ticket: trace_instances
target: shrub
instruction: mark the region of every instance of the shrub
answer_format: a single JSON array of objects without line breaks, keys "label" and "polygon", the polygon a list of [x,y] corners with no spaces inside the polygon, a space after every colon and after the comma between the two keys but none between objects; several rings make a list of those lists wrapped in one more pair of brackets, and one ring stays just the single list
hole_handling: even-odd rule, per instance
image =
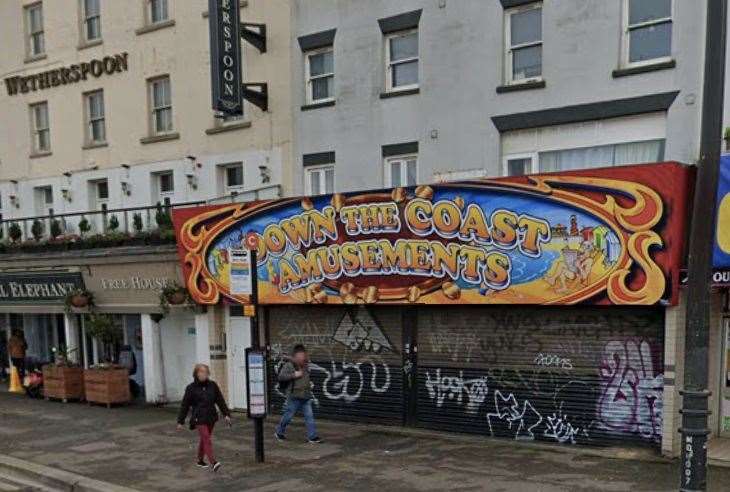
[{"label": "shrub", "polygon": [[54,219],[51,221],[50,228],[50,234],[53,239],[55,239],[63,233],[61,223],[58,219]]},{"label": "shrub", "polygon": [[31,229],[31,233],[33,237],[38,242],[42,237],[44,233],[45,228],[43,223],[39,219],[35,219],[32,224]]},{"label": "shrub", "polygon": [[81,236],[83,236],[88,233],[91,229],[91,225],[87,218],[82,216],[82,218],[78,225]]},{"label": "shrub", "polygon": [[133,228],[136,233],[140,233],[143,229],[144,226],[143,223],[142,215],[139,213],[134,213],[133,216]]},{"label": "shrub", "polygon": [[117,230],[119,227],[119,220],[118,220],[116,215],[112,215],[108,223],[108,229],[113,232]]},{"label": "shrub", "polygon": [[20,225],[16,222],[14,222],[10,224],[8,233],[10,238],[14,243],[19,241],[21,239],[22,235],[22,231]]},{"label": "shrub", "polygon": [[159,229],[163,230],[172,228],[172,220],[168,209],[164,207],[158,202],[157,205],[157,210],[155,215],[155,219],[157,223]]}]

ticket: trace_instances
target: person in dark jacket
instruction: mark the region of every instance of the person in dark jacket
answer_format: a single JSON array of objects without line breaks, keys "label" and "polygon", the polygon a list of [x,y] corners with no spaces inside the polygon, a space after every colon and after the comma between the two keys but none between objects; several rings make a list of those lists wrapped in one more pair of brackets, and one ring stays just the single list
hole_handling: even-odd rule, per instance
[{"label": "person in dark jacket", "polygon": [[[193,377],[193,382],[187,386],[178,417],[177,429],[182,430],[188,414],[192,410],[190,420],[190,429],[197,429],[199,435],[198,458],[197,466],[204,468],[211,467],[213,471],[218,471],[222,464],[214,458],[212,442],[212,434],[215,424],[219,418],[217,407],[223,415],[228,425],[231,425],[230,411],[220,389],[216,383],[210,379],[210,371],[208,365],[198,364],[194,366]],[[208,463],[204,462],[207,456]]]},{"label": "person in dark jacket", "polygon": [[285,386],[286,401],[284,407],[282,418],[275,431],[275,438],[280,441],[285,440],[286,429],[296,413],[301,410],[304,418],[308,436],[308,443],[317,444],[322,442],[317,433],[312,406],[312,397],[308,355],[304,346],[299,344],[293,348],[291,359],[283,365],[278,374],[278,381]]}]

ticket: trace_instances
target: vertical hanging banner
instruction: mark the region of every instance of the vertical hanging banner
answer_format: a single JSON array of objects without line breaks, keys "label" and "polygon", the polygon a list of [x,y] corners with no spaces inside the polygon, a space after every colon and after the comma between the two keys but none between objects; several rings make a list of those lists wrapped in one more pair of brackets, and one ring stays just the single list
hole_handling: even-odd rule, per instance
[{"label": "vertical hanging banner", "polygon": [[191,296],[200,304],[216,304],[223,297],[238,303],[251,303],[250,296],[239,295],[239,268],[228,251],[245,249],[249,238],[255,237],[258,299],[261,304],[416,304],[603,304],[632,305],[677,304],[679,273],[682,261],[688,197],[692,176],[691,169],[674,162],[447,183],[401,188],[173,210],[180,256]]},{"label": "vertical hanging banner", "polygon": [[240,0],[209,0],[209,18],[211,69],[212,109],[227,115],[243,115],[242,82],[241,45],[240,26]]}]

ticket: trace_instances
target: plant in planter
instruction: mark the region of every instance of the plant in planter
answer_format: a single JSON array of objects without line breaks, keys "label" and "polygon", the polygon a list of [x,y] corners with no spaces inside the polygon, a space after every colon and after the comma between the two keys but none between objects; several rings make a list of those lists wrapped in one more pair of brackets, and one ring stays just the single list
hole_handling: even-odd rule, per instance
[{"label": "plant in planter", "polygon": [[115,323],[111,316],[104,314],[91,314],[86,317],[84,326],[87,334],[101,343],[103,359],[106,362],[112,362],[112,351],[114,344],[121,342],[123,338],[123,333],[122,328]]},{"label": "plant in planter", "polygon": [[84,399],[84,386],[83,369],[75,364],[69,361],[69,356],[77,350],[74,349],[70,350],[64,345],[52,348],[55,358],[54,363],[42,366],[43,374],[44,395],[46,399],[52,398],[61,400],[66,403],[69,399],[80,400]]},{"label": "plant in planter", "polygon": [[80,234],[82,237],[86,235],[91,229],[91,225],[87,218],[83,215],[82,218],[79,223],[78,225]]},{"label": "plant in planter", "polygon": [[14,243],[18,242],[21,239],[22,235],[22,231],[20,225],[16,222],[14,222],[10,224],[8,233],[11,240]]},{"label": "plant in planter", "polygon": [[155,217],[159,230],[165,230],[172,229],[172,220],[168,209],[162,206],[162,204],[158,202]]},{"label": "plant in planter", "polygon": [[71,313],[74,309],[93,308],[94,304],[94,298],[92,293],[85,289],[77,288],[68,292],[64,300],[65,309],[67,313]]},{"label": "plant in planter", "polygon": [[136,234],[138,234],[142,231],[144,226],[142,216],[140,213],[134,213],[133,216],[133,228]]},{"label": "plant in planter", "polygon": [[726,150],[730,150],[730,127],[726,127],[724,131],[724,137],[726,148]]},{"label": "plant in planter", "polygon": [[161,290],[159,298],[160,300],[160,305],[163,315],[168,315],[171,306],[190,305],[192,304],[192,300],[186,288],[181,286],[176,283],[169,284]]},{"label": "plant in planter", "polygon": [[31,225],[31,233],[33,237],[36,241],[40,241],[44,233],[45,226],[44,226],[43,222],[36,218]]},{"label": "plant in planter", "polygon": [[112,215],[110,218],[108,223],[108,227],[109,231],[114,232],[119,228],[119,221],[116,215]]},{"label": "plant in planter", "polygon": [[55,239],[59,237],[62,233],[62,227],[61,223],[58,219],[54,219],[51,221],[50,228],[50,234],[53,239]]}]

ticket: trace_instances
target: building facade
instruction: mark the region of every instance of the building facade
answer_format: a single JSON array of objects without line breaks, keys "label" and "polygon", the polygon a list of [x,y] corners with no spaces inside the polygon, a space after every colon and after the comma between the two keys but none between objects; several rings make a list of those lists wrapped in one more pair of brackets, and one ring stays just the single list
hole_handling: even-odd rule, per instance
[{"label": "building facade", "polygon": [[[0,56],[0,108],[0,215],[0,228],[4,243],[69,242],[108,235],[155,236],[166,226],[158,212],[190,203],[216,203],[278,197],[287,192],[292,146],[290,75],[290,6],[287,0],[242,0],[241,21],[267,26],[266,50],[242,41],[243,75],[245,82],[266,83],[267,110],[245,101],[243,117],[219,118],[211,112],[208,1],[146,0],[123,2],[104,0],[21,1],[0,4],[0,39],[4,47]],[[182,283],[171,255],[140,239],[140,246],[97,250],[87,258],[84,252],[59,252],[37,263],[33,254],[7,253],[0,269],[8,276],[30,274],[25,280],[45,285],[59,275],[96,294],[96,312],[110,315],[124,327],[124,343],[133,347],[139,368],[135,378],[149,401],[179,401],[195,361],[211,362],[215,376],[225,388],[226,335],[228,316],[174,309],[163,319],[159,299],[161,286]],[[65,314],[63,291],[51,298],[0,302],[4,335],[17,328],[25,332],[29,345],[29,360],[40,363],[53,359],[53,348],[67,346],[85,367],[102,361],[97,343],[85,335],[82,312]]]},{"label": "building facade", "polygon": [[[246,42],[242,45],[246,80],[268,83],[269,109],[265,112],[247,102],[242,118],[228,119],[216,118],[210,109],[210,88],[207,1],[141,0],[132,4],[99,0],[66,0],[49,2],[4,2],[1,8],[3,52],[0,56],[0,72],[4,81],[0,101],[3,107],[0,188],[3,218],[46,216],[104,208],[113,209],[209,200],[252,199],[258,196],[274,197],[282,193],[283,169],[289,167],[291,136],[289,83],[287,77],[290,47],[284,42],[290,29],[287,2],[242,2],[241,19],[266,24],[270,39],[265,54]],[[79,232],[72,223],[68,231]]]}]

